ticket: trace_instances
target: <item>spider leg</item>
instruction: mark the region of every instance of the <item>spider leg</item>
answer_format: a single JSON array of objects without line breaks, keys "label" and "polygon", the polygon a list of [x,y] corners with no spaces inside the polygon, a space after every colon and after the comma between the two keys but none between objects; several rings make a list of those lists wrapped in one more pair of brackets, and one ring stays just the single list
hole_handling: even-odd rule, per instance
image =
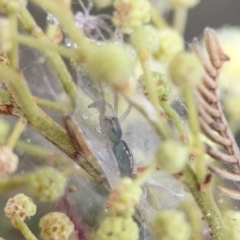
[{"label": "spider leg", "polygon": [[113,32],[109,26],[108,26],[104,20],[100,19],[100,21],[99,19],[97,25],[108,33],[111,38],[115,37],[114,36]]},{"label": "spider leg", "polygon": [[121,117],[119,119],[120,123],[121,122],[127,117],[130,112],[132,108],[132,105],[130,104],[129,103],[128,107]]},{"label": "spider leg", "polygon": [[87,12],[87,14],[89,14],[93,8],[93,1],[92,0],[88,0],[88,6],[86,10]]},{"label": "spider leg", "polygon": [[82,0],[78,0],[78,1],[84,12],[86,14],[88,10],[87,9]]},{"label": "spider leg", "polygon": [[114,112],[113,116],[117,117],[118,113],[118,93],[115,91],[113,91],[114,97]]}]

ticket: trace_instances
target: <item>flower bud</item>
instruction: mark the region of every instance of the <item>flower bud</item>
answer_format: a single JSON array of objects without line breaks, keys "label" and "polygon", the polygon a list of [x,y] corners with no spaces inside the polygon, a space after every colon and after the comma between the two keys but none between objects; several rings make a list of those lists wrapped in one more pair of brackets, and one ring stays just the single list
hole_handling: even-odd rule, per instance
[{"label": "flower bud", "polygon": [[186,165],[188,161],[188,150],[185,146],[180,143],[173,140],[167,140],[163,142],[157,150],[156,155],[156,161],[159,168],[163,171],[173,174],[178,173],[182,171]]},{"label": "flower bud", "polygon": [[203,68],[200,62],[194,54],[185,52],[181,52],[183,53],[179,53],[174,59],[173,58],[169,65],[169,74],[174,85],[178,86],[179,87],[190,86],[194,86],[201,82],[203,74]]},{"label": "flower bud", "polygon": [[26,8],[27,4],[27,0],[0,0],[0,8],[2,13],[14,12],[18,12],[25,8]]},{"label": "flower bud", "polygon": [[119,184],[113,189],[109,197],[109,203],[114,212],[119,215],[126,216],[130,216],[134,213],[134,209],[136,205],[140,202],[142,192],[140,187],[135,185],[131,178],[123,178]]},{"label": "flower bud", "polygon": [[13,153],[12,149],[6,146],[0,146],[0,177],[4,177],[15,172],[18,166],[18,164],[19,160],[17,155]]},{"label": "flower bud", "polygon": [[179,7],[192,8],[196,6],[200,1],[201,0],[167,0],[168,3],[174,7]]},{"label": "flower bud", "polygon": [[89,71],[95,76],[115,86],[120,88],[127,85],[132,69],[132,62],[130,53],[122,46],[117,45],[111,43],[101,46],[92,45],[92,51],[90,52],[86,61],[86,65]]},{"label": "flower bud", "polygon": [[62,213],[58,212],[52,212],[45,215],[45,216],[40,219],[39,227],[41,228],[41,238],[44,240],[65,240],[69,239],[70,236],[74,230],[74,225],[66,215]]},{"label": "flower bud", "polygon": [[150,5],[149,1],[145,0],[114,0],[113,4],[115,9],[114,16],[112,20],[116,27],[117,27],[121,28],[124,33],[129,34],[133,31],[134,28],[139,27],[144,24],[149,22],[151,17],[150,12]]},{"label": "flower bud", "polygon": [[97,231],[93,239],[96,240],[138,240],[139,238],[139,232],[137,224],[133,220],[131,217],[127,218],[125,218],[118,216],[113,216],[115,217],[110,217],[105,219],[102,223],[100,227]]},{"label": "flower bud", "polygon": [[12,33],[10,29],[10,24],[8,19],[0,17],[0,30],[1,28],[0,35],[0,53],[5,53],[11,50],[12,46]]},{"label": "flower bud", "polygon": [[63,195],[65,190],[67,179],[62,173],[50,167],[45,167],[41,169],[41,170],[30,175],[27,182],[28,186],[30,192],[41,201],[45,202],[48,201],[55,201]]},{"label": "flower bud", "polygon": [[154,235],[156,239],[173,240],[185,240],[189,239],[191,230],[189,224],[186,222],[185,217],[183,212],[175,210],[166,210],[159,212],[155,217],[152,226],[153,235]]},{"label": "flower bud", "polygon": [[166,28],[159,31],[160,43],[158,50],[154,53],[154,57],[161,62],[167,62],[170,60],[180,52],[184,50],[184,40],[182,36],[175,30],[170,28]]},{"label": "flower bud", "polygon": [[21,193],[14,196],[14,197],[9,199],[4,209],[6,216],[11,219],[17,214],[19,215],[22,220],[25,220],[26,217],[30,218],[31,216],[35,215],[36,211],[36,206],[33,202],[31,198]]},{"label": "flower bud", "polygon": [[226,235],[224,239],[238,240],[240,237],[240,213],[238,211],[228,210],[223,216],[227,229]]},{"label": "flower bud", "polygon": [[[166,76],[157,72],[152,71],[153,80],[155,88],[157,92],[157,94],[160,100],[165,101],[166,101],[170,100],[172,93],[172,86],[170,82],[168,80]],[[144,78],[144,75],[143,75],[139,77],[139,82],[144,94],[147,96],[149,96],[148,95]]]},{"label": "flower bud", "polygon": [[[160,35],[158,30],[151,25],[145,25],[143,26],[142,27],[142,35],[143,43],[144,47],[145,47],[151,52],[155,52],[159,49],[160,43]],[[136,32],[133,32],[131,35],[131,42],[135,43],[137,40]]]}]

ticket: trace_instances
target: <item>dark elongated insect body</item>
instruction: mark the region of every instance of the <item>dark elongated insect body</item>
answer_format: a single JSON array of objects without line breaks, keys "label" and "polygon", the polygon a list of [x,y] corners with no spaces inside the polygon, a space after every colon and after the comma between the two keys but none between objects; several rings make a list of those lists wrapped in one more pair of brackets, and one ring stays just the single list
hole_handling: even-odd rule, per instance
[{"label": "dark elongated insect body", "polygon": [[123,178],[125,176],[132,177],[133,174],[134,162],[132,153],[128,146],[126,142],[122,140],[118,141],[120,142],[115,143],[113,147],[113,151],[117,160],[120,172]]},{"label": "dark elongated insect body", "polygon": [[122,176],[123,177],[125,176],[132,177],[133,173],[134,163],[134,161],[132,153],[127,144],[125,141],[121,140],[122,136],[122,130],[119,121],[119,119],[115,117],[105,117],[106,127],[109,139],[110,139],[113,144],[113,151],[118,163],[118,166]]}]

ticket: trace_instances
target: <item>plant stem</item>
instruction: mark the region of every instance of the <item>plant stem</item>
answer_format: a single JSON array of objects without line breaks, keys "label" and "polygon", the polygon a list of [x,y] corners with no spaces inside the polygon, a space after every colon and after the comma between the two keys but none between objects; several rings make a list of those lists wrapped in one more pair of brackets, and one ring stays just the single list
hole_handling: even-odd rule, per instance
[{"label": "plant stem", "polygon": [[31,0],[34,2],[38,5],[45,10],[46,10],[55,16],[61,24],[64,29],[68,34],[71,39],[77,44],[79,48],[75,51],[79,51],[79,57],[80,61],[84,61],[91,47],[88,43],[83,33],[76,25],[70,8],[66,7],[64,4],[51,1],[47,0]]},{"label": "plant stem", "polygon": [[174,29],[175,29],[182,35],[184,34],[186,26],[188,13],[188,9],[184,7],[179,7],[175,8],[174,12],[173,25]]},{"label": "plant stem", "polygon": [[152,173],[155,169],[156,171],[156,166],[157,168],[155,161],[153,161],[142,173],[138,175],[138,176],[134,181],[135,184],[139,186],[143,184]]},{"label": "plant stem", "polygon": [[39,132],[44,136],[51,142],[55,143],[56,145],[70,156],[72,157],[76,155],[76,149],[72,142],[65,131],[39,108],[36,103],[32,100],[32,96],[30,92],[23,76],[18,72],[16,72],[6,65],[0,64],[1,81],[2,81],[8,90],[11,94],[15,101],[22,111],[24,115],[32,126]]},{"label": "plant stem", "polygon": [[186,185],[187,185],[193,196],[200,208],[204,217],[210,228],[212,232],[213,236],[215,240],[224,240],[225,233],[226,229],[220,212],[216,205],[212,196],[209,188],[206,192],[202,192],[199,190],[199,186],[197,177],[193,171],[190,166],[187,166],[183,172],[184,176],[184,181]]},{"label": "plant stem", "polygon": [[22,233],[26,240],[37,240],[37,239],[30,230],[27,225],[26,225],[18,214],[14,214],[16,215],[12,218],[12,223],[15,228],[16,228]]},{"label": "plant stem", "polygon": [[[5,113],[1,111],[1,108],[10,109],[10,108],[12,109],[16,108],[15,112],[18,112],[18,114],[14,116],[20,116],[23,114],[20,114],[21,111],[16,104],[9,93],[6,91],[2,89],[0,89],[0,112]],[[39,107],[48,109],[54,111],[62,113],[64,113],[64,111],[61,105],[58,103],[54,101],[47,100],[35,97],[32,98]],[[10,115],[10,112],[9,113]]]},{"label": "plant stem", "polygon": [[194,96],[193,89],[192,87],[188,86],[184,89],[184,95],[185,99],[188,109],[188,113],[189,123],[192,135],[193,141],[192,147],[193,149],[193,153],[196,157],[196,168],[195,170],[198,177],[198,180],[200,184],[204,182],[205,179],[207,174],[207,170],[204,159],[204,149],[200,136],[200,128],[198,118],[198,114],[196,109]]},{"label": "plant stem", "polygon": [[179,137],[182,143],[188,145],[189,143],[188,136],[184,127],[181,119],[178,113],[172,108],[168,102],[160,100],[160,104],[161,106],[173,122],[179,133]]},{"label": "plant stem", "polygon": [[18,35],[17,38],[18,42],[21,44],[31,47],[35,48],[44,53],[51,51],[54,51],[63,56],[70,59],[76,60],[78,57],[78,53],[75,49],[71,49],[61,46],[57,45],[53,45],[53,44],[44,40],[38,39],[28,36]]},{"label": "plant stem", "polygon": [[[57,52],[52,51],[50,53],[47,47],[44,52],[44,56],[45,55],[47,60],[50,64],[57,74],[58,78],[62,84],[63,88],[70,98],[71,100],[72,109],[70,109],[70,111],[74,109],[76,105],[77,95],[77,90],[76,85],[75,85],[71,75],[62,59]],[[50,44],[52,44],[54,49],[54,44],[50,42],[50,41],[39,26],[38,26],[33,18],[26,8],[19,13],[19,24],[22,29],[30,34],[35,37],[43,40]]]},{"label": "plant stem", "polygon": [[167,23],[161,14],[161,13],[158,12],[156,8],[152,5],[151,6],[151,20],[156,27],[160,30],[168,27],[168,24]]},{"label": "plant stem", "polygon": [[16,176],[12,176],[8,178],[4,178],[0,179],[0,194],[4,193],[8,191],[14,190],[21,187],[25,184],[26,178],[26,176],[24,175],[14,175]]},{"label": "plant stem", "polygon": [[27,122],[26,122],[25,118],[21,117],[18,121],[18,122],[10,136],[8,140],[7,145],[9,148],[14,149],[15,146],[17,141],[19,138],[22,132],[25,128]]},{"label": "plant stem", "polygon": [[17,13],[15,12],[11,12],[8,14],[8,18],[10,22],[10,29],[12,33],[12,48],[9,54],[10,56],[9,58],[11,66],[16,70],[19,68],[19,57],[18,42],[16,38],[16,37],[18,33],[18,22]]}]

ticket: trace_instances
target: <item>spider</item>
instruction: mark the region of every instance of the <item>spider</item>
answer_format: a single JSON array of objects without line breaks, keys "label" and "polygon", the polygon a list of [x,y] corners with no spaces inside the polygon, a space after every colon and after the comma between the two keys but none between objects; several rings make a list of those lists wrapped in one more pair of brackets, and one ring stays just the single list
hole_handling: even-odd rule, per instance
[{"label": "spider", "polygon": [[105,39],[104,35],[101,30],[102,30],[106,33],[111,37],[113,37],[113,32],[109,26],[107,24],[105,20],[111,19],[111,16],[107,14],[99,14],[95,16],[90,14],[93,8],[93,1],[89,0],[89,3],[87,7],[83,4],[82,0],[78,0],[79,3],[82,9],[82,11],[78,11],[75,15],[75,17],[76,25],[83,30],[87,37],[94,39],[94,40]]}]

